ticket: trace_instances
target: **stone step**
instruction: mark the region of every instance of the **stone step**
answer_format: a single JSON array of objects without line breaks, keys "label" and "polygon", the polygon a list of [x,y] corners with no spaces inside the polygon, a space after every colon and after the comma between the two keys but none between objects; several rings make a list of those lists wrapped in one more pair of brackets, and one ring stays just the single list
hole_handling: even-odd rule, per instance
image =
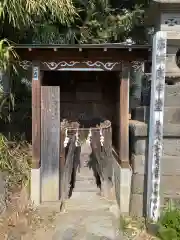
[{"label": "stone step", "polygon": [[86,176],[83,172],[83,174],[79,174],[79,172],[76,176],[76,179],[79,181],[91,181],[95,179],[92,172],[92,174],[87,174]]},{"label": "stone step", "polygon": [[[179,175],[180,177],[180,157],[178,156],[162,156],[161,161],[161,174],[164,175]],[[142,175],[147,173],[146,166],[145,162],[147,163],[147,160],[145,161],[146,157],[143,155],[133,155],[131,156],[132,170],[134,174],[140,174]]]},{"label": "stone step", "polygon": [[81,185],[75,184],[75,189],[74,187],[73,192],[97,192],[98,189],[96,185],[95,184],[93,185],[94,184],[90,185]]},{"label": "stone step", "polygon": [[84,176],[80,175],[82,176],[77,176],[76,179],[76,181],[93,181],[94,180],[94,176],[86,176],[82,175]]},{"label": "stone step", "polygon": [[74,191],[78,192],[76,191],[82,192],[80,191],[86,192],[84,191],[88,192],[91,191],[95,191],[97,190],[97,186],[95,182],[95,180],[91,180],[87,181],[88,180],[82,181],[80,181],[76,180]]},{"label": "stone step", "polygon": [[96,192],[99,190],[96,188],[87,188],[89,189],[85,188],[76,188],[72,191],[75,192]]},{"label": "stone step", "polygon": [[80,186],[83,185],[92,186],[90,185],[95,185],[95,180],[94,179],[92,180],[86,181],[88,180],[83,181],[79,180],[81,181],[77,180],[76,181],[76,185]]},{"label": "stone step", "polygon": [[[165,107],[164,110],[164,123],[179,124],[180,124],[180,107]],[[137,120],[143,122],[148,122],[149,120],[149,107],[145,106],[141,106],[143,107],[138,107],[133,110],[131,115],[133,120]]]},{"label": "stone step", "polygon": [[[148,124],[144,122],[134,120],[130,120],[129,122],[129,126],[130,132],[131,137],[147,137],[148,135]],[[164,123],[163,128],[163,136],[168,138],[169,137],[180,137],[180,124],[176,124]]]},{"label": "stone step", "polygon": [[96,189],[97,188],[96,184],[90,184],[92,185],[88,184],[90,185],[86,184],[75,184],[75,188],[78,189],[87,189],[88,192],[88,189]]}]

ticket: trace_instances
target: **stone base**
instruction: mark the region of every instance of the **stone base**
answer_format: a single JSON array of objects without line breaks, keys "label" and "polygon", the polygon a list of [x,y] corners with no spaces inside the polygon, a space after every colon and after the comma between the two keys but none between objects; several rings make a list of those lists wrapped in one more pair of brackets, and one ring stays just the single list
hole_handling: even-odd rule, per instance
[{"label": "stone base", "polygon": [[141,217],[145,215],[145,211],[144,207],[146,206],[144,199],[143,194],[136,194],[132,193],[131,195],[130,202],[130,215],[132,216],[136,216]]},{"label": "stone base", "polygon": [[31,169],[31,199],[32,203],[36,206],[40,205],[40,168],[38,169]]},{"label": "stone base", "polygon": [[128,168],[122,168],[116,160],[114,158],[113,170],[114,168],[114,185],[116,200],[118,205],[120,209],[120,212],[125,214],[129,214],[130,197],[131,193],[131,185],[132,171],[130,167]]},{"label": "stone base", "polygon": [[121,168],[121,171],[120,176],[121,174],[120,183],[120,209],[122,214],[129,214],[130,197],[131,191],[131,186],[132,170],[129,168]]},{"label": "stone base", "polygon": [[109,182],[103,182],[102,180],[101,185],[101,196],[105,197],[107,200],[116,200],[115,191],[115,187],[111,185],[113,184]]}]

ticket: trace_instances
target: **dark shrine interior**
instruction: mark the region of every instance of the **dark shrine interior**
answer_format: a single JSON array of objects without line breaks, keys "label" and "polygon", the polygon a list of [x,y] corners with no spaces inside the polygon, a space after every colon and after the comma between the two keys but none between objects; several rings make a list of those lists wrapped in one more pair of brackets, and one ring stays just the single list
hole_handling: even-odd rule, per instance
[{"label": "dark shrine interior", "polygon": [[119,128],[119,112],[120,76],[120,72],[107,72],[103,71],[98,72],[88,71],[44,71],[41,86],[55,86],[60,87],[60,114],[61,120],[66,119],[70,121],[78,121],[82,127],[91,127],[95,126],[101,122],[105,120],[110,120],[112,124],[112,137],[113,145],[116,149],[118,146],[118,136],[117,136]]}]

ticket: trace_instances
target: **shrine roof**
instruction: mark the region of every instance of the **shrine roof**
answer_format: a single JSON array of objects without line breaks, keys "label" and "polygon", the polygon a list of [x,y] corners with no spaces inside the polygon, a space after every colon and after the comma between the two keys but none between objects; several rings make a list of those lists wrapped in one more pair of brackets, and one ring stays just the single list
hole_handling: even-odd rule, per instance
[{"label": "shrine roof", "polygon": [[151,45],[145,44],[144,45],[124,43],[108,43],[104,44],[73,44],[75,45],[67,44],[18,44],[14,45],[14,48],[21,49],[130,49],[128,48],[135,49],[147,49],[147,50],[151,48]]},{"label": "shrine roof", "polygon": [[180,0],[153,0],[153,2],[162,3],[176,4],[178,4],[179,3],[180,5]]},{"label": "shrine roof", "polygon": [[90,44],[77,44],[73,45],[69,44],[18,44],[14,46],[19,57],[26,60],[31,61],[61,61],[67,59],[74,61],[78,59],[80,60],[87,59],[95,60],[99,61],[103,59],[112,59],[115,61],[134,61],[138,59],[140,60],[144,60],[148,59],[151,54],[152,46],[144,44],[144,45],[133,44],[128,42],[129,43],[122,43]]}]

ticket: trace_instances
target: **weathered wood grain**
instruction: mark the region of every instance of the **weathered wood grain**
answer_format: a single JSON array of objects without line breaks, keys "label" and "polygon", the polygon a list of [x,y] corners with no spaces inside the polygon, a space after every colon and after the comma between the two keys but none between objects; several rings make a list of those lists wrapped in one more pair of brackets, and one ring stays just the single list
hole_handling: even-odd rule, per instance
[{"label": "weathered wood grain", "polygon": [[41,89],[41,201],[54,201],[59,200],[59,177],[60,145],[60,88],[57,86],[42,86]]},{"label": "weathered wood grain", "polygon": [[33,49],[32,51],[28,51],[28,47],[27,49],[21,49],[16,49],[18,54],[21,58],[21,59],[26,60],[47,61],[55,62],[64,61],[84,61],[86,55],[87,57],[88,55],[88,61],[103,61],[101,62],[110,61],[121,61],[123,60],[128,62],[129,61],[136,61],[141,60],[139,61],[147,60],[151,53],[146,49],[133,49],[133,51],[129,51],[127,47],[127,49],[120,49],[116,48],[112,49],[108,49],[108,51],[102,51],[102,49],[85,49],[84,48],[82,52],[77,51],[77,49],[60,49],[56,52],[51,49],[45,49],[47,50],[39,49]]},{"label": "weathered wood grain", "polygon": [[70,140],[70,141],[66,149],[66,157],[64,166],[62,170],[61,181],[61,205],[65,204],[65,202],[68,198],[69,197],[70,185],[71,178],[73,169],[74,161],[74,156],[76,148],[75,143],[75,136],[73,136]]},{"label": "weathered wood grain", "polygon": [[108,198],[111,197],[111,192],[113,185],[113,166],[112,145],[112,131],[111,126],[107,128],[103,128],[102,133],[104,137],[104,142],[103,146],[101,146],[100,141],[100,136],[99,132],[95,131],[92,132],[92,140],[91,144],[92,150],[91,161],[90,165],[94,173],[94,175],[96,179],[96,183],[98,183],[98,177],[100,177],[100,186],[96,185],[101,188],[101,192],[104,196]]},{"label": "weathered wood grain", "polygon": [[60,195],[59,197],[61,198],[62,191],[61,187],[62,189],[61,184],[61,180],[63,172],[63,170],[65,163],[65,152],[64,143],[65,137],[65,133],[64,129],[61,129],[60,134],[60,160],[59,158],[60,162],[59,164],[60,170],[60,178],[59,176],[60,181],[60,185],[59,187],[60,187],[59,191]]},{"label": "weathered wood grain", "polygon": [[[41,90],[40,92],[41,85],[41,81],[40,70],[38,65],[33,65],[32,70],[32,168],[34,169],[38,169],[40,166],[40,151],[41,145],[40,134],[41,128],[40,130],[41,113],[41,109],[40,111],[41,105]],[[34,73],[35,71],[37,74],[37,76],[35,78]]]},{"label": "weathered wood grain", "polygon": [[123,65],[122,70],[122,75],[120,87],[120,136],[119,140],[120,144],[119,148],[120,152],[119,155],[122,167],[129,167],[129,73],[129,67],[125,65]]}]

